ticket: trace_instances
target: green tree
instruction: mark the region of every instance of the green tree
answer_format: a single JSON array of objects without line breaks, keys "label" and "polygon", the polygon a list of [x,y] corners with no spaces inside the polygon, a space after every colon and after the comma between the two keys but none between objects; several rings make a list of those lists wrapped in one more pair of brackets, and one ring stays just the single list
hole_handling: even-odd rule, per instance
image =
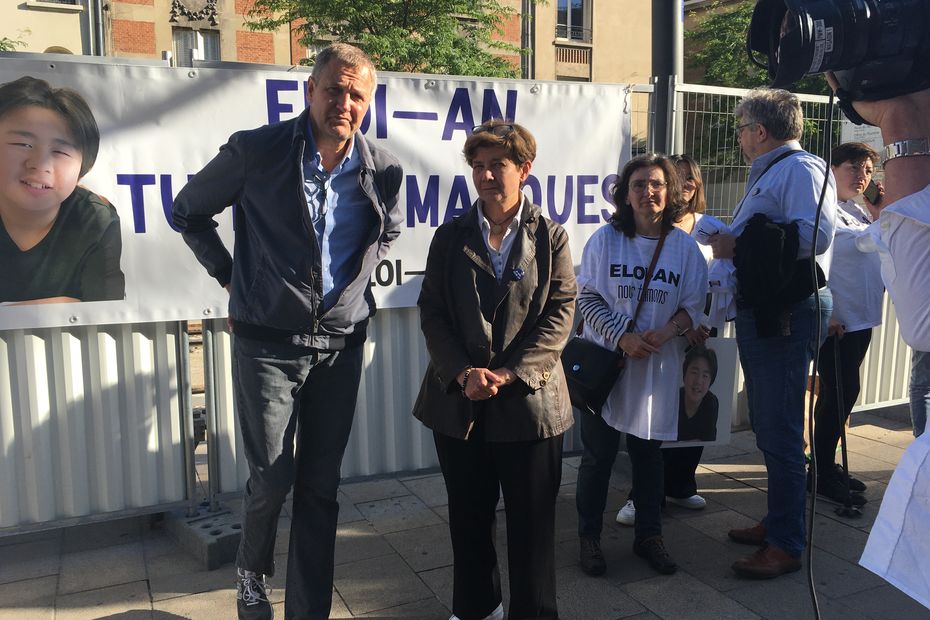
[{"label": "green tree", "polygon": [[355,44],[372,56],[380,70],[496,77],[518,77],[519,69],[499,54],[519,55],[520,47],[500,40],[505,22],[516,14],[514,9],[503,5],[497,0],[257,0],[249,16],[249,27],[255,30],[272,30],[289,25],[297,30],[301,43],[308,47],[338,41]]},{"label": "green tree", "polygon": [[7,37],[0,37],[0,51],[15,51],[17,47],[25,46],[25,42],[21,40],[17,39],[11,39]]},{"label": "green tree", "polygon": [[[731,9],[722,5],[719,1],[712,4],[700,19],[697,27],[685,33],[685,38],[692,50],[687,56],[688,64],[693,68],[704,69],[704,84],[740,88],[751,88],[771,83],[767,71],[751,63],[746,53],[746,36],[755,4],[755,0],[744,0]],[[790,88],[793,92],[825,95],[829,93],[826,81],[822,75],[806,76]]]}]

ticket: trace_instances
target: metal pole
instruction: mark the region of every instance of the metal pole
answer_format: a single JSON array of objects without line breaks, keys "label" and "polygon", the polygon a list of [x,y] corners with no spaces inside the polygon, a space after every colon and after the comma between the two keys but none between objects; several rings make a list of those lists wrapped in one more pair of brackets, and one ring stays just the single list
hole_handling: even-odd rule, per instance
[{"label": "metal pole", "polygon": [[673,105],[670,94],[674,92],[674,80],[683,73],[683,0],[652,0],[652,71],[655,82],[654,96],[655,100],[655,133],[654,148],[669,154],[676,149],[669,121],[671,117]]},{"label": "metal pole", "polygon": [[194,434],[193,412],[191,390],[188,325],[186,321],[180,321],[178,327],[180,333],[178,357],[179,361],[178,371],[181,413],[182,418],[181,425],[185,475],[185,484],[188,503],[186,516],[191,517],[197,514],[195,455],[196,444]]},{"label": "metal pole", "polygon": [[220,509],[218,498],[219,482],[219,464],[215,383],[214,344],[214,320],[204,320],[202,330],[204,365],[204,383],[207,433],[206,431],[208,458],[208,479],[209,511],[214,512]]}]

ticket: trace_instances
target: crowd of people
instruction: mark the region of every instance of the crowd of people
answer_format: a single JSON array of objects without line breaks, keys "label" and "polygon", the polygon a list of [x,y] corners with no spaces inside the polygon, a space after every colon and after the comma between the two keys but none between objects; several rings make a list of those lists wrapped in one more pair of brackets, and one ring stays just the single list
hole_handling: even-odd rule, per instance
[{"label": "crowd of people", "polygon": [[[623,433],[632,468],[632,490],[616,519],[635,528],[632,551],[663,575],[678,569],[662,537],[662,505],[669,501],[696,510],[705,507],[694,476],[702,454],[700,445],[662,449],[663,442],[715,439],[718,401],[709,390],[718,373],[716,356],[705,342],[728,319],[734,319],[752,426],[768,475],[768,512],[754,527],[729,531],[731,540],[757,548],[732,566],[741,578],[771,578],[800,569],[805,540],[805,490],[808,480],[802,425],[811,356],[820,347],[821,392],[813,450],[819,462],[817,485],[827,497],[840,500],[850,487],[861,504],[864,486],[835,463],[836,442],[858,392],[858,371],[873,328],[881,319],[882,278],[898,245],[914,240],[905,207],[877,239],[868,226],[885,204],[919,191],[910,165],[888,168],[888,186],[863,208],[854,200],[871,181],[877,154],[863,144],[842,144],[834,154],[833,168],[800,146],[803,118],[798,98],[782,89],[754,89],[734,109],[738,144],[750,168],[747,187],[727,226],[704,214],[706,198],[699,166],[690,156],[641,155],[626,163],[612,190],[613,216],[587,239],[576,276],[566,231],[520,191],[536,157],[536,141],[526,126],[496,118],[475,127],[462,149],[478,198],[466,213],[439,227],[431,244],[418,305],[430,362],[414,407],[414,415],[432,432],[449,500],[449,530],[454,554],[453,619],[500,619],[505,616],[495,536],[496,506],[504,494],[510,591],[508,618],[557,618],[554,550],[555,503],[561,479],[562,437],[575,421],[560,357],[579,314],[583,339],[623,354],[627,363],[599,414],[579,416],[583,449],[576,498],[581,569],[595,577],[608,569],[600,543],[610,475]],[[401,162],[358,132],[378,79],[370,58],[353,46],[336,44],[319,53],[308,86],[307,109],[293,120],[235,134],[177,196],[172,220],[200,262],[230,293],[236,403],[250,472],[237,562],[237,597],[239,618],[271,618],[265,578],[273,574],[277,517],[289,491],[294,491],[285,605],[287,617],[326,618],[330,614],[340,465],[351,428],[371,304],[369,276],[400,233]],[[214,216],[236,204],[235,257],[217,235]],[[918,284],[912,269],[899,263],[893,293]],[[873,102],[860,111],[877,122],[899,116]],[[886,252],[869,256],[859,251],[870,238]],[[915,378],[926,372],[927,361],[915,356]],[[923,316],[913,303],[904,310],[909,320]],[[904,332],[920,343],[922,328]],[[896,174],[907,194],[891,187]]]}]

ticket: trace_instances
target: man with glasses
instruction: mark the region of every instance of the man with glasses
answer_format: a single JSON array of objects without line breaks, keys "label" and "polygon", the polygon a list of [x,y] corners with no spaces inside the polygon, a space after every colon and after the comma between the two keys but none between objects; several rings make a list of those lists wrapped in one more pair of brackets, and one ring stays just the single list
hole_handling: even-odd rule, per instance
[{"label": "man with glasses", "polygon": [[[800,148],[803,118],[798,98],[785,90],[761,88],[750,91],[736,107],[737,138],[745,159],[751,164],[746,193],[735,209],[731,226],[733,234],[718,234],[710,238],[715,258],[734,259],[738,284],[736,331],[739,354],[746,381],[750,418],[759,449],[763,452],[768,476],[768,512],[763,521],[750,528],[730,530],[729,537],[736,542],[760,546],[758,552],[734,562],[733,569],[740,577],[771,578],[800,569],[800,557],[805,545],[805,496],[806,474],[803,433],[805,393],[813,351],[820,345],[815,338],[818,321],[825,339],[833,301],[825,284],[826,255],[833,239],[837,199],[833,177],[829,176],[820,219],[816,221],[816,212],[827,173],[825,162]],[[809,262],[813,253],[824,266],[814,281]],[[816,314],[818,295],[820,300],[820,315]]]},{"label": "man with glasses", "polygon": [[[335,533],[339,506],[336,500],[341,463],[354,415],[368,321],[375,308],[369,282],[372,271],[398,236],[402,218],[397,202],[403,172],[395,157],[358,133],[376,85],[376,71],[369,57],[353,45],[334,44],[319,53],[307,89],[308,107],[295,119],[234,134],[216,157],[181,190],[173,206],[173,220],[200,262],[230,293],[229,320],[233,333],[233,378],[236,404],[250,476],[243,501],[241,541],[237,557],[238,611],[240,618],[272,618],[264,578],[273,575],[276,531],[281,508],[293,485],[294,489],[285,601],[287,617],[328,618],[331,606]],[[214,216],[234,203],[235,253],[232,258],[217,234]]]}]

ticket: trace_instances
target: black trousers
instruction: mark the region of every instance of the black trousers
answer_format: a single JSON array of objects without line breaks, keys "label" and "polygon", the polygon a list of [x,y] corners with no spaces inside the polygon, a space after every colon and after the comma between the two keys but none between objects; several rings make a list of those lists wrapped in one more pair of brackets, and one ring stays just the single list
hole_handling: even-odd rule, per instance
[{"label": "black trousers", "polygon": [[695,473],[703,452],[703,445],[674,448],[670,448],[662,450],[664,469],[665,495],[671,497],[682,499],[690,497],[697,494],[697,487]]},{"label": "black trousers", "polygon": [[[608,425],[602,418],[583,414],[580,418],[582,440],[584,451],[578,473],[576,488],[576,507],[579,518],[579,536],[600,539],[611,470],[616,458],[621,433]],[[661,441],[643,439],[627,434],[626,443],[632,466],[633,485],[636,495],[635,537],[638,541],[661,533],[661,504],[664,497],[663,462]]]},{"label": "black trousers", "polygon": [[471,439],[465,441],[434,433],[434,439],[448,494],[449,524],[454,556],[453,613],[462,620],[479,620],[490,614],[502,601],[496,546],[496,507],[502,490],[505,504],[510,592],[508,619],[557,619],[554,549],[555,505],[561,480],[562,436],[523,442],[488,442],[483,439],[480,420]]},{"label": "black trousers", "polygon": [[[870,344],[872,333],[871,329],[846,332],[842,338],[829,337],[821,348],[818,364],[818,374],[820,381],[819,393],[814,412],[815,427],[814,432],[814,446],[819,472],[827,472],[832,470],[841,429],[846,422],[860,391],[859,369]],[[842,386],[843,406],[841,412],[837,398],[837,379]],[[837,347],[839,352],[839,368],[836,363],[836,351]]]}]

